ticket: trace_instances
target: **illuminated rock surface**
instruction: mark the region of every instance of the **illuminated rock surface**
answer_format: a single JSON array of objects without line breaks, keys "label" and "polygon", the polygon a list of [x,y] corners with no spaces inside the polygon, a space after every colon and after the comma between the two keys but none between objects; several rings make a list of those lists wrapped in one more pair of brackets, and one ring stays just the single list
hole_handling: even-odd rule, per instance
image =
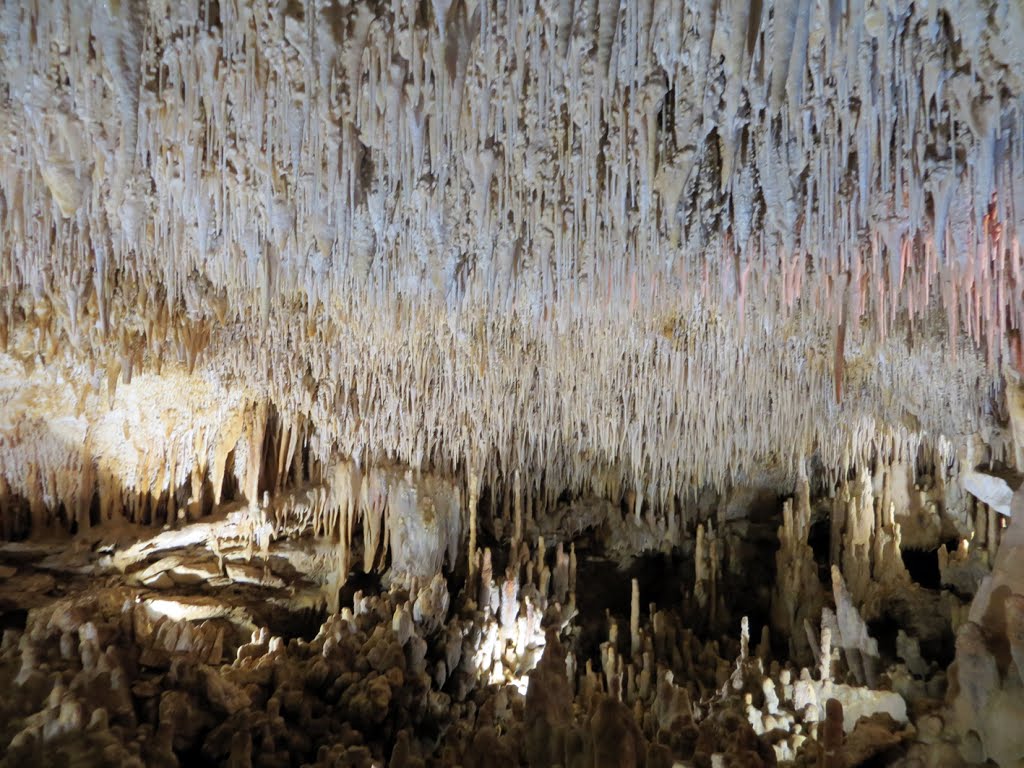
[{"label": "illuminated rock surface", "polygon": [[1018,489],[1024,466],[1024,291],[1024,7],[1016,0],[675,1],[665,0],[184,0],[4,0],[0,5],[0,604],[0,764],[672,766],[1024,764],[1024,583]]}]

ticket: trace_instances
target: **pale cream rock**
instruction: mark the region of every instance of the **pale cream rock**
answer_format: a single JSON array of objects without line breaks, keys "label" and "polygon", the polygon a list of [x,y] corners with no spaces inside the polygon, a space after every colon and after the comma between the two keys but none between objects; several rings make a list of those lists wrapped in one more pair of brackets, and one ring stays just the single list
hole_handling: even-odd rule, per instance
[{"label": "pale cream rock", "polygon": [[817,718],[819,722],[825,719],[825,704],[829,698],[836,698],[843,705],[843,728],[846,733],[851,733],[859,717],[880,713],[888,714],[898,723],[908,722],[906,701],[896,692],[877,690],[857,686],[811,681],[817,697]]},{"label": "pale cream rock", "polygon": [[973,754],[970,746],[975,746],[983,759],[991,759],[1000,765],[1014,765],[1024,753],[1024,743],[1019,729],[1010,725],[1024,716],[1024,708],[1019,667],[1022,654],[1021,628],[1024,611],[1024,530],[1018,512],[1024,511],[1024,495],[1018,491],[1013,494],[1011,523],[1003,533],[1002,542],[991,574],[982,581],[965,621],[957,630],[956,657],[951,670],[953,725],[963,738],[961,752],[969,759]]},{"label": "pale cream rock", "polygon": [[255,564],[230,562],[225,565],[225,572],[227,577],[235,582],[277,589],[284,588],[286,585],[283,579],[268,572],[267,568]]},{"label": "pale cream rock", "polygon": [[1003,515],[1010,515],[1010,505],[1014,492],[1007,483],[1005,479],[979,472],[972,471],[963,474],[962,479],[964,488],[979,500],[983,502],[996,511]]}]

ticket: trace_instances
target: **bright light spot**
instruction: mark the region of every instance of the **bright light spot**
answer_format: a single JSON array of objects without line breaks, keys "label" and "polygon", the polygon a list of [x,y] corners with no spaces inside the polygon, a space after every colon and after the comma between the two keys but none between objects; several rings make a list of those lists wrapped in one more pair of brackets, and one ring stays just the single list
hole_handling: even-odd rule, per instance
[{"label": "bright light spot", "polygon": [[529,686],[529,678],[527,673],[520,676],[514,677],[509,684],[516,688],[520,695],[525,696]]},{"label": "bright light spot", "polygon": [[532,619],[524,615],[519,616],[513,625],[503,628],[492,622],[479,636],[478,646],[473,650],[473,659],[479,678],[492,685],[508,685],[516,689],[521,695],[525,695],[529,685],[529,674],[536,666],[543,654],[546,638],[539,625],[540,612],[528,612]]},{"label": "bright light spot", "polygon": [[167,599],[144,599],[143,604],[153,619],[164,616],[175,621],[195,621],[222,617],[228,614],[223,606],[200,603],[190,603]]}]

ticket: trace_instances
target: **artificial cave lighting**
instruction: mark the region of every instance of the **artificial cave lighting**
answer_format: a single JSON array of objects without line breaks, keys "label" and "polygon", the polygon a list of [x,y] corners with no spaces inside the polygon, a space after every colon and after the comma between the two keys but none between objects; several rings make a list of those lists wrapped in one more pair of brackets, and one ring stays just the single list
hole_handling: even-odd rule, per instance
[{"label": "artificial cave lighting", "polygon": [[232,766],[672,768],[1024,766],[1024,113],[1024,3],[1005,0],[0,0],[0,692],[0,765]]}]

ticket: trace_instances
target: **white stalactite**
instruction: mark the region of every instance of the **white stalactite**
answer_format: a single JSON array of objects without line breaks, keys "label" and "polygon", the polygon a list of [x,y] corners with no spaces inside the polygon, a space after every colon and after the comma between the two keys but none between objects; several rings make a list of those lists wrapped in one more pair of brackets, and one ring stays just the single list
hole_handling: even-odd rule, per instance
[{"label": "white stalactite", "polygon": [[[632,488],[635,515],[663,515],[666,501],[694,486],[760,481],[791,489],[805,456],[817,457],[833,478],[948,437],[996,429],[1001,367],[1020,367],[1020,295],[1024,88],[1020,12],[1014,3],[997,3],[998,24],[978,0],[833,15],[833,4],[775,0],[759,10],[742,2],[559,3],[524,20],[516,4],[434,2],[425,17],[400,4],[223,2],[214,20],[206,2],[31,0],[2,10],[0,181],[0,363],[40,379],[3,388],[5,398],[34,400],[57,381],[91,430],[142,376],[180,369],[249,403],[243,428],[224,405],[225,434],[243,429],[241,438],[208,441],[213,455],[188,457],[173,432],[133,469],[105,477],[102,457],[31,456],[29,431],[55,431],[29,409],[5,409],[2,473],[45,528],[57,508],[85,509],[63,470],[92,462],[106,520],[120,515],[122,492],[133,519],[205,465],[216,497],[232,450],[247,500],[258,503],[266,406],[288,427],[273,441],[276,485],[308,458],[326,467],[338,456],[357,457],[361,467],[398,464],[455,477],[473,455],[473,475],[514,487],[512,530],[520,542],[560,493]],[[359,508],[373,561],[388,546],[379,493]]]}]

